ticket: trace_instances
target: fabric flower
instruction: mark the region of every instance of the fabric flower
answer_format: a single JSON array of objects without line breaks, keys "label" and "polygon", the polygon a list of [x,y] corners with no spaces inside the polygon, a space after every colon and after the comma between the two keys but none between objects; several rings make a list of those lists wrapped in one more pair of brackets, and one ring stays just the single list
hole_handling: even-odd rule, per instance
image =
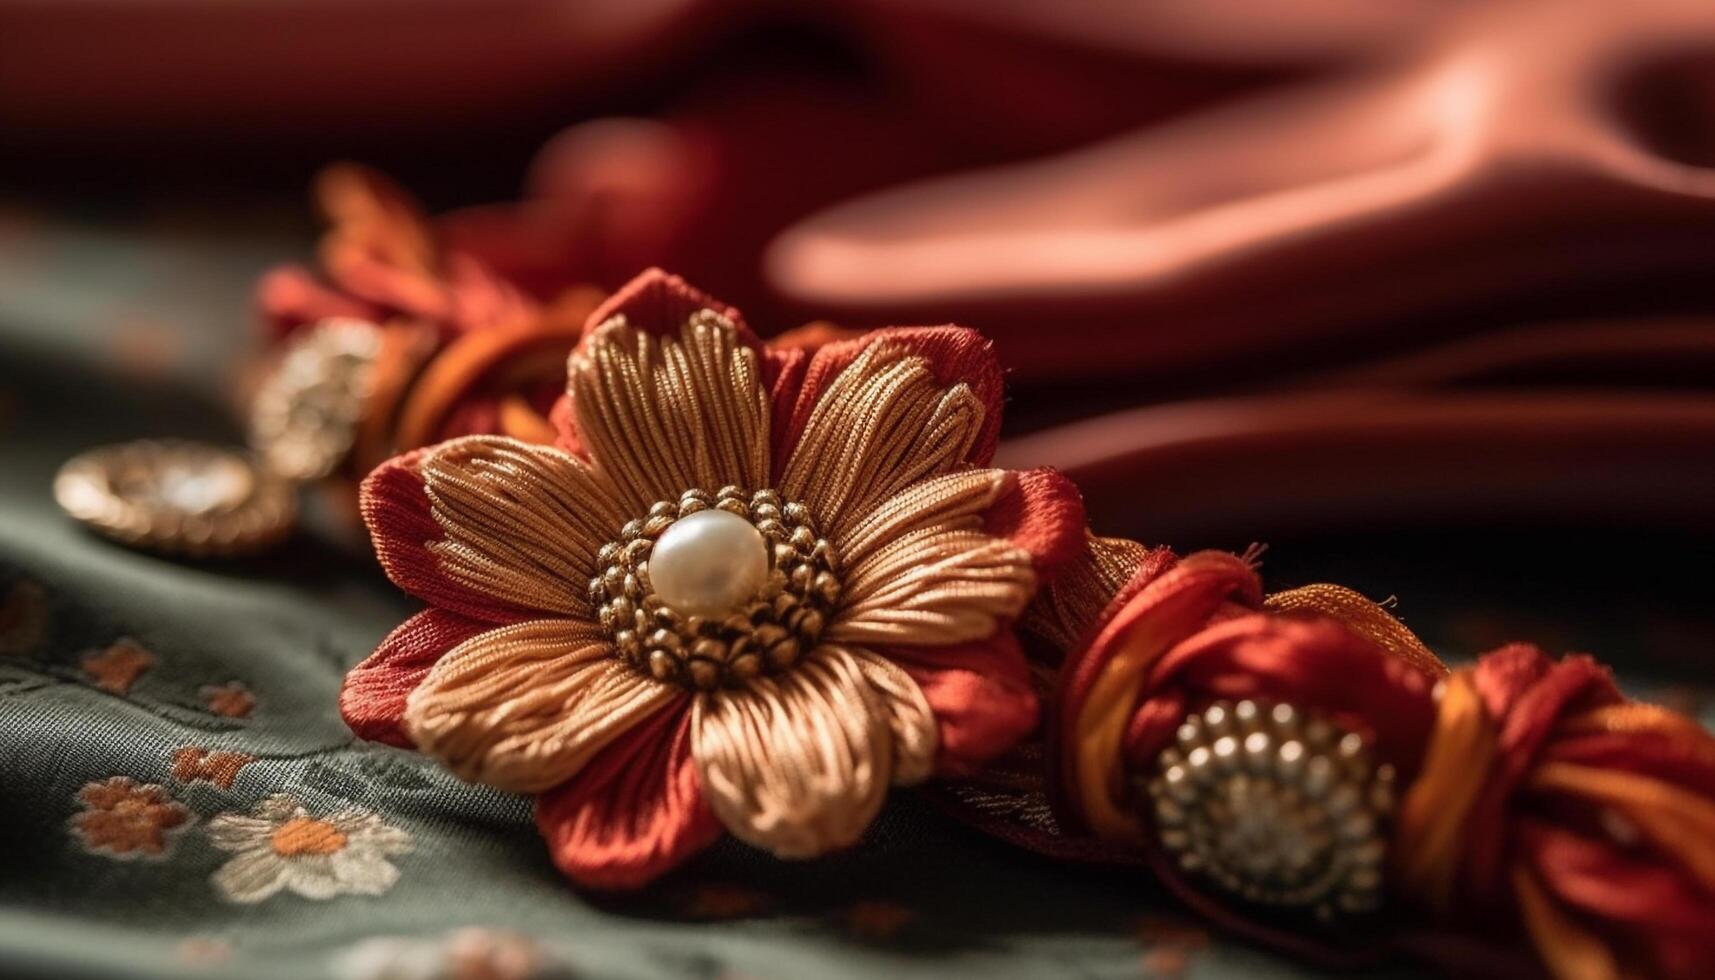
[{"label": "fabric flower", "polygon": [[411,850],[412,838],[403,830],[383,823],[376,813],[352,806],[325,817],[312,817],[296,799],[279,793],[260,802],[249,814],[223,813],[210,820],[206,832],[216,848],[237,853],[213,875],[212,882],[225,900],[242,904],[258,904],[284,889],[311,900],[326,900],[342,894],[380,895],[392,888],[400,872],[387,858]]},{"label": "fabric flower", "polygon": [[78,799],[83,808],[69,820],[72,831],[88,851],[124,860],[139,858],[158,858],[167,855],[176,836],[194,823],[194,815],[162,786],[140,783],[128,777],[116,776],[86,784],[79,792]]},{"label": "fabric flower", "polygon": [[888,329],[813,350],[762,346],[735,311],[654,270],[597,309],[569,367],[557,449],[491,436],[458,439],[390,461],[367,478],[361,503],[382,564],[396,584],[430,603],[349,675],[341,698],[345,720],[362,736],[425,751],[465,779],[537,795],[537,822],[560,869],[586,885],[631,888],[659,875],[726,832],[782,857],[808,857],[855,842],[881,806],[887,788],[977,768],[1033,728],[1038,705],[1011,625],[1044,577],[1081,545],[1082,509],[1074,487],[1054,473],[988,469],[999,425],[1001,376],[986,342],[962,327]]},{"label": "fabric flower", "polygon": [[[337,448],[337,474],[354,480],[391,454],[460,434],[501,433],[532,441],[553,441],[545,413],[558,395],[565,355],[576,341],[582,322],[604,296],[591,286],[573,286],[541,298],[529,294],[495,272],[478,257],[444,242],[435,225],[408,193],[377,172],[343,163],[320,173],[314,193],[331,226],[319,246],[319,269],[288,265],[270,271],[257,283],[256,302],[270,334],[267,377],[273,381],[293,357],[305,362],[300,389],[288,386],[271,415],[273,427],[292,426],[291,439],[324,438]],[[338,325],[365,333],[362,381],[351,388],[356,410],[324,419],[307,400],[328,397],[338,358],[318,351],[316,335]],[[322,471],[295,475],[308,480],[327,472]]]},{"label": "fabric flower", "polygon": [[444,250],[424,211],[408,193],[377,171],[343,163],[323,170],[317,177],[314,195],[331,228],[319,245],[320,271],[291,265],[269,271],[258,284],[256,302],[273,331],[280,337],[327,318],[346,317],[380,323],[401,320],[425,324],[447,337],[525,319],[534,313],[534,301],[489,271],[481,261],[463,252]]}]

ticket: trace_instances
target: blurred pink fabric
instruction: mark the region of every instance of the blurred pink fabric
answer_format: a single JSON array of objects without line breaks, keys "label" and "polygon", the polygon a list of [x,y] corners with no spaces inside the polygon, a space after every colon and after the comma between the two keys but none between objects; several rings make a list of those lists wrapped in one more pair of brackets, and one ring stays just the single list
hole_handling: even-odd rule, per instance
[{"label": "blurred pink fabric", "polygon": [[[670,268],[780,330],[817,316],[855,326],[959,320],[991,335],[1019,385],[1070,394],[1101,382],[1134,408],[1019,440],[1013,464],[1060,464],[1083,482],[1098,515],[1149,515],[1161,534],[1193,529],[1278,491],[1257,519],[1316,523],[1390,507],[1411,513],[1526,510],[1572,518],[1706,520],[1715,380],[1715,21],[1706,0],[1501,0],[1484,4],[1412,0],[1177,0],[1142,5],[1081,0],[845,0],[808,12],[784,3],[433,1],[409,9],[361,0],[340,4],[0,0],[0,124],[11,137],[89,139],[91,134],[437,127],[451,140],[467,122],[601,94],[643,92],[659,113],[578,121],[543,148],[514,203],[465,208],[439,220],[445,240],[540,298],[579,282],[613,287],[649,264]],[[835,38],[854,63],[834,67],[738,43],[779,21]],[[1231,496],[1194,495],[1187,467],[1229,477]]]}]

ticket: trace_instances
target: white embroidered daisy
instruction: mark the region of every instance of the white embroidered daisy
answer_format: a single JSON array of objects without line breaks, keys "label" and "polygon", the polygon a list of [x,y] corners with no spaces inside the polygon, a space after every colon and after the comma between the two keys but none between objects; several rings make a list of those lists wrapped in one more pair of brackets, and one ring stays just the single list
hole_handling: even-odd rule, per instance
[{"label": "white embroidered daisy", "polygon": [[335,954],[332,964],[334,975],[347,980],[519,980],[572,975],[561,965],[554,962],[549,952],[530,937],[508,931],[483,927],[463,927],[442,935],[426,937],[378,936],[360,941]]},{"label": "white embroidered daisy", "polygon": [[283,793],[263,799],[249,814],[223,813],[208,822],[207,835],[216,848],[237,853],[210,880],[225,900],[242,904],[260,903],[284,889],[311,900],[325,900],[344,894],[380,895],[392,887],[400,874],[387,857],[409,851],[413,843],[407,831],[383,823],[377,813],[353,806],[324,817],[312,817],[299,801]]}]

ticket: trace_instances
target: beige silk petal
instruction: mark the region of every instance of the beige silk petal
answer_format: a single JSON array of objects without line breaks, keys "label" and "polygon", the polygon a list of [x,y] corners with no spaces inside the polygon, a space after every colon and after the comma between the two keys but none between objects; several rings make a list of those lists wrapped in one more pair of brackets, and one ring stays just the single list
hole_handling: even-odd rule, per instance
[{"label": "beige silk petal", "polygon": [[[994,537],[983,531],[982,494],[966,493],[944,497],[945,507],[924,506],[921,512],[931,522],[902,531],[911,523],[903,519],[893,522],[891,536],[877,536],[859,559],[845,570],[840,605],[825,635],[831,642],[865,644],[943,645],[983,639],[993,634],[1002,621],[1018,617],[1035,591],[1035,577],[1029,552],[1004,539]],[[956,481],[939,481],[944,489],[956,489]]]},{"label": "beige silk petal", "polygon": [[856,842],[881,807],[894,769],[890,710],[856,658],[844,648],[823,645],[785,674],[754,679],[745,688],[699,694],[693,705],[692,748],[708,804],[730,834],[785,859],[812,857]]},{"label": "beige silk petal", "polygon": [[936,382],[930,363],[901,345],[879,342],[870,345],[828,385],[813,409],[801,437],[785,467],[778,489],[788,498],[804,501],[830,540],[836,540],[880,503],[915,483],[964,466],[983,426],[985,409],[976,393],[963,383],[945,387]]},{"label": "beige silk petal", "polygon": [[590,617],[586,588],[595,570],[595,554],[601,545],[614,538],[628,517],[588,465],[561,450],[496,436],[473,436],[452,440],[424,456],[419,466],[432,514],[446,537],[428,545],[446,575],[495,598],[517,606],[578,617]]},{"label": "beige silk petal", "polygon": [[914,680],[901,667],[873,652],[854,647],[850,652],[886,706],[893,743],[894,762],[892,780],[895,785],[914,785],[927,779],[932,773],[939,741],[939,725],[927,698]]},{"label": "beige silk petal", "polygon": [[662,337],[633,327],[619,315],[599,327],[571,359],[567,378],[577,428],[599,471],[614,483],[630,510],[640,514],[656,501],[677,499],[684,490],[697,488],[713,491],[730,484],[756,490],[765,486],[770,471],[769,440],[770,410],[755,351],[740,340],[733,322],[710,309],[691,315],[677,337]]},{"label": "beige silk petal", "polygon": [[679,688],[658,683],[618,659],[598,626],[570,620],[533,620],[482,633],[453,648],[433,668],[407,701],[404,726],[420,750],[439,759],[461,778],[516,792],[539,792],[560,784],[578,772],[596,752],[655,710],[684,695]]},{"label": "beige silk petal", "polygon": [[844,528],[839,538],[830,540],[845,567],[857,567],[910,531],[941,524],[980,530],[984,513],[1016,482],[1016,477],[1007,470],[985,469],[954,472],[919,482],[884,501]]}]

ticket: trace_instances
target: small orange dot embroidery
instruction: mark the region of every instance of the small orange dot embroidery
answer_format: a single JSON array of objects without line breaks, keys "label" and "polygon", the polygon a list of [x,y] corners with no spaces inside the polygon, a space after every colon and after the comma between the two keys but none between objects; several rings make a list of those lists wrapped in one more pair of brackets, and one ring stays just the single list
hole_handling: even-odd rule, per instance
[{"label": "small orange dot embroidery", "polygon": [[226,717],[237,719],[247,718],[255,708],[256,699],[242,683],[234,681],[223,685],[214,685],[203,687],[200,692],[204,702],[210,712]]},{"label": "small orange dot embroidery", "polygon": [[124,696],[140,676],[155,664],[155,656],[134,640],[124,637],[102,650],[89,653],[81,661],[82,668],[98,687],[111,693]]},{"label": "small orange dot embroidery", "polygon": [[324,821],[301,817],[286,822],[274,831],[271,838],[271,847],[276,854],[286,857],[309,855],[330,855],[343,850],[347,843],[347,837],[332,825]]},{"label": "small orange dot embroidery", "polygon": [[230,789],[242,768],[256,760],[254,756],[242,753],[225,751],[211,751],[202,747],[188,746],[177,749],[172,758],[172,776],[184,784],[199,781],[211,782],[223,789]]}]

